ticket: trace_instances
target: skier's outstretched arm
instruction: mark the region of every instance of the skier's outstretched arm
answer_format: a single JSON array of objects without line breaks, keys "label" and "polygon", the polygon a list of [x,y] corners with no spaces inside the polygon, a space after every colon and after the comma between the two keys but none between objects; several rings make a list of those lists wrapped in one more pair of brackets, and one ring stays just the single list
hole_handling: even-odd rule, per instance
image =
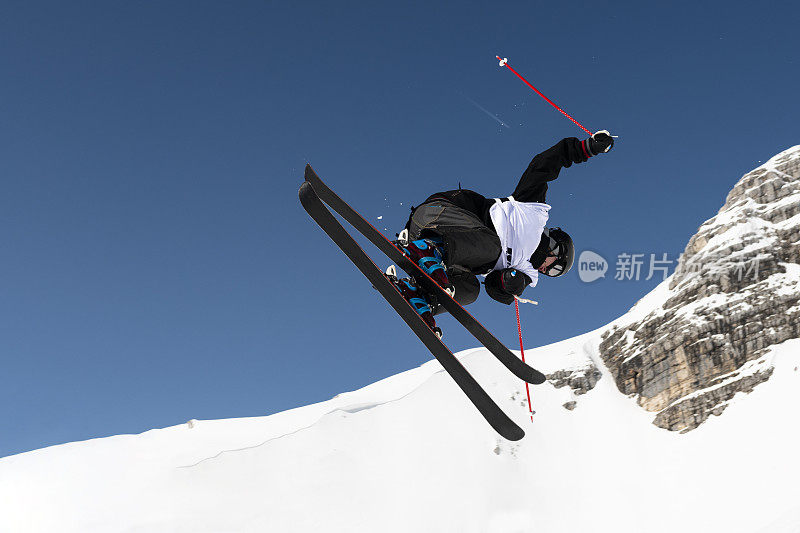
[{"label": "skier's outstretched arm", "polygon": [[592,137],[582,140],[572,137],[563,139],[554,146],[535,156],[523,174],[513,194],[515,200],[525,202],[542,202],[546,202],[547,182],[557,179],[561,168],[568,168],[574,163],[581,163],[587,161],[590,157],[610,150],[613,145],[613,139],[606,130],[595,133]]}]

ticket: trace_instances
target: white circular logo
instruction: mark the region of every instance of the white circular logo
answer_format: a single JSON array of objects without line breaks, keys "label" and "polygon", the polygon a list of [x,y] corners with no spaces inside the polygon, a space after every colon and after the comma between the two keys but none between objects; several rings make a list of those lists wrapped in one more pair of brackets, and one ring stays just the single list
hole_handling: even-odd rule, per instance
[{"label": "white circular logo", "polygon": [[581,281],[588,283],[592,282],[600,278],[604,278],[608,268],[608,264],[606,260],[597,253],[585,250],[581,252],[578,261],[578,274]]}]

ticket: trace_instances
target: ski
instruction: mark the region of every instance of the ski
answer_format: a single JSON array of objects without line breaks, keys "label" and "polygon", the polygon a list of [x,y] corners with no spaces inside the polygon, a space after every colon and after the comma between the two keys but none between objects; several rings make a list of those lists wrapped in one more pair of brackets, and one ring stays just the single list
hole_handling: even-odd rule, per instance
[{"label": "ski", "polygon": [[402,295],[339,222],[321,200],[309,182],[301,184],[299,195],[302,206],[312,218],[357,267],[394,309],[439,362],[474,405],[485,419],[500,435],[509,440],[514,441],[521,439],[525,432],[505,414],[460,362],[420,317]]},{"label": "ski", "polygon": [[524,381],[534,384],[540,384],[546,382],[546,375],[529,366],[516,356],[463,307],[412,261],[391,241],[373,226],[323,182],[309,164],[305,169],[305,180],[311,184],[318,197],[322,200],[385,254],[393,262],[418,281],[424,290],[435,295],[438,302],[504,365],[516,376]]}]

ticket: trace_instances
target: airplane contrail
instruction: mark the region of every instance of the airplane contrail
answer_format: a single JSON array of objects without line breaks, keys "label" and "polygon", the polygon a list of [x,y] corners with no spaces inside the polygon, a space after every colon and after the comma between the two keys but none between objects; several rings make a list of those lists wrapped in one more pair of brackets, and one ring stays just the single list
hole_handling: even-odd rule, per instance
[{"label": "airplane contrail", "polygon": [[462,94],[466,99],[479,109],[503,126],[510,129],[510,127],[497,117],[489,111],[473,100],[467,96]]}]

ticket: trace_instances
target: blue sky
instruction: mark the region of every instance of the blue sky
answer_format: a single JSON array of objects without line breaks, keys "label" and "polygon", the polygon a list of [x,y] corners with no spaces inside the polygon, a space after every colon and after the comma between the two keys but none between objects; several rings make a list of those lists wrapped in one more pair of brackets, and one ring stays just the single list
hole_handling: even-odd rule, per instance
[{"label": "blue sky", "polygon": [[[306,161],[349,202],[391,234],[403,227],[409,207],[436,191],[464,186],[490,196],[509,195],[532,156],[564,137],[584,134],[494,60],[497,53],[590,130],[607,129],[620,136],[614,152],[566,170],[550,188],[551,222],[571,232],[579,250],[590,249],[613,260],[618,253],[666,253],[675,260],[700,223],[714,215],[737,179],[762,161],[799,141],[797,3],[518,2],[501,4],[205,2],[6,2],[0,10],[0,62],[3,71],[0,179],[0,369],[0,457],[59,443],[174,425],[189,420],[263,415],[322,400],[428,361],[426,350],[299,207],[297,193]],[[542,345],[597,328],[625,312],[657,280],[580,282],[573,272],[566,279],[546,280],[525,295],[542,303],[522,309],[526,347]],[[470,310],[512,348],[517,344],[514,310],[483,297]],[[477,345],[450,317],[441,319],[447,341],[455,351]],[[503,127],[469,101],[474,101],[508,125]]]}]

